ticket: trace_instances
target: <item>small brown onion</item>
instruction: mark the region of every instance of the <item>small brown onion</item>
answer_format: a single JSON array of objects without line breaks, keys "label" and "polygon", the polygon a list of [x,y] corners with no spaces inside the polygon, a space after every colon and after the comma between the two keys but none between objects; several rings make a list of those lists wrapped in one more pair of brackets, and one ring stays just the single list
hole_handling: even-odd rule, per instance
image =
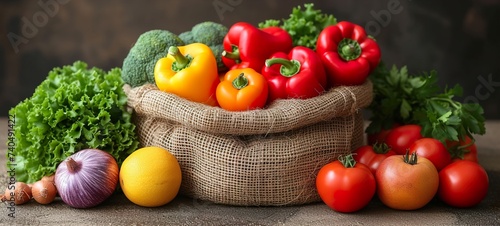
[{"label": "small brown onion", "polygon": [[48,204],[52,202],[55,198],[56,194],[56,189],[55,184],[47,180],[41,180],[36,182],[35,182],[32,187],[32,194],[35,201],[41,204]]},{"label": "small brown onion", "polygon": [[58,166],[55,175],[55,181],[56,187],[61,198],[68,205],[75,208],[87,208],[95,206],[107,199],[116,189],[118,182],[118,165],[115,159],[108,153],[101,150],[93,149],[84,149],[70,156]]},{"label": "small brown onion", "polygon": [[6,188],[5,193],[5,197],[3,198],[7,201],[14,201],[15,204],[18,205],[26,203],[31,200],[32,193],[31,189],[26,183],[22,182],[17,182],[13,185],[15,186],[10,185]]},{"label": "small brown onion", "polygon": [[54,184],[55,186],[55,174],[50,174],[52,175],[42,177],[41,181],[48,181]]},{"label": "small brown onion", "polygon": [[[51,182],[54,186],[56,186],[55,183],[55,174],[50,174],[52,175],[42,177],[41,181],[47,181]],[[56,188],[56,196],[58,196],[58,193]]]}]

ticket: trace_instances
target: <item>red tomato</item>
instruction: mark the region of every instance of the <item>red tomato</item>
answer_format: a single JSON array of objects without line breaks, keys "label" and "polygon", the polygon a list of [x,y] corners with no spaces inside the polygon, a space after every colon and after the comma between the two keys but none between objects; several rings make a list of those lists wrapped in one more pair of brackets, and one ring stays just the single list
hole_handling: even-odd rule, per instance
[{"label": "red tomato", "polygon": [[401,210],[414,210],[423,207],[433,199],[438,190],[439,182],[439,176],[438,172],[432,163],[427,159],[423,157],[417,157],[415,152],[410,158],[409,155],[395,155],[387,157],[380,165],[376,172],[377,194],[382,203],[391,208]]},{"label": "red tomato", "polygon": [[449,205],[455,207],[471,207],[478,204],[486,197],[489,184],[489,179],[487,174],[483,167],[477,163],[471,161],[459,160],[447,166],[439,172],[439,180],[440,182],[438,194],[439,198]]},{"label": "red tomato", "polygon": [[452,160],[453,161],[461,160],[465,160],[472,161],[477,163],[479,162],[478,160],[477,147],[474,140],[472,140],[468,135],[465,139],[458,141],[460,142],[454,141],[448,141],[446,142],[448,149],[450,153],[453,153]]},{"label": "red tomato", "polygon": [[395,152],[400,155],[404,155],[406,152],[415,141],[422,138],[421,131],[421,126],[412,124],[408,124],[394,128],[386,137],[386,144]]},{"label": "red tomato", "polygon": [[354,160],[365,165],[369,168],[374,175],[375,175],[377,169],[381,162],[389,156],[395,155],[396,153],[390,149],[387,145],[382,143],[383,144],[368,145],[362,146],[357,149],[353,152]]},{"label": "red tomato", "polygon": [[434,165],[438,171],[439,171],[446,166],[451,163],[451,155],[446,148],[443,143],[436,139],[432,138],[421,138],[413,143],[410,147],[410,154],[416,152],[419,157],[424,157],[430,160]]},{"label": "red tomato", "polygon": [[378,143],[385,143],[385,140],[387,136],[391,131],[392,129],[397,127],[401,125],[397,123],[396,123],[389,129],[383,129],[377,133],[372,134],[368,134],[367,137],[368,144],[371,145]]},{"label": "red tomato", "polygon": [[[318,173],[316,180],[316,187],[319,195],[325,204],[334,210],[340,212],[355,212],[365,207],[370,202],[374,195],[376,189],[375,178],[368,168],[368,167],[361,163],[354,163],[355,165],[351,167],[349,166],[346,167],[341,161],[337,160],[322,167]],[[354,161],[351,156],[352,161]]]},{"label": "red tomato", "polygon": [[390,130],[381,130],[380,132],[373,134],[368,134],[367,139],[369,145],[372,145],[376,143],[384,143],[387,136],[390,132],[392,130],[388,129]]}]

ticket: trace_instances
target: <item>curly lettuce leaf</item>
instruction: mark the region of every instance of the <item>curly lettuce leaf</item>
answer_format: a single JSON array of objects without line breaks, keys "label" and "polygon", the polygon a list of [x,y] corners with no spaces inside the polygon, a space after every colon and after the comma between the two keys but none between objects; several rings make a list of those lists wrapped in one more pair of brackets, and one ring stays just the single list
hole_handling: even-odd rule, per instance
[{"label": "curly lettuce leaf", "polygon": [[139,146],[135,131],[135,126],[131,121],[131,113],[127,112],[126,107],[127,98],[122,88],[124,83],[121,77],[121,69],[116,68],[106,72],[98,68],[88,69],[86,63],[78,61],[72,65],[56,68],[49,72],[48,76],[35,90],[31,97],[21,102],[8,112],[15,117],[16,121],[14,127],[15,137],[17,142],[13,152],[16,157],[16,180],[31,183],[55,172],[57,165],[73,153],[86,148],[94,148],[103,150],[109,153],[120,163]]},{"label": "curly lettuce leaf", "polygon": [[320,9],[315,9],[313,3],[306,3],[301,7],[300,5],[293,8],[289,18],[284,18],[280,20],[272,19],[265,20],[265,21],[258,24],[259,28],[273,27],[276,26],[280,27],[287,31],[291,36],[293,41],[293,46],[305,46],[315,50],[317,39],[322,30],[328,26],[335,25],[337,21],[333,14],[323,13]]}]

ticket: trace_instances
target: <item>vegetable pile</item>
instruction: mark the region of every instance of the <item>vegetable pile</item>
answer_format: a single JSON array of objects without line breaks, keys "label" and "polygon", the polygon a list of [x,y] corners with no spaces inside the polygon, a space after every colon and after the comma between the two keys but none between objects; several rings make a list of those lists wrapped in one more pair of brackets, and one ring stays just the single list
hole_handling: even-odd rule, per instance
[{"label": "vegetable pile", "polygon": [[[131,88],[153,83],[160,90],[191,101],[231,111],[248,111],[265,108],[274,101],[293,98],[300,99],[313,98],[335,87],[361,85],[369,80],[373,83],[374,98],[369,108],[371,112],[370,124],[367,128],[368,144],[322,167],[316,177],[317,192],[326,205],[338,212],[355,212],[366,206],[376,194],[385,205],[395,209],[413,210],[423,207],[435,197],[454,207],[470,207],[478,204],[485,198],[488,187],[488,175],[479,163],[474,136],[485,134],[483,110],[479,104],[461,103],[453,98],[462,94],[462,88],[458,85],[442,90],[437,84],[438,77],[436,71],[411,76],[405,66],[388,68],[381,61],[381,52],[377,42],[367,35],[363,27],[348,21],[338,21],[333,15],[323,13],[311,4],[304,4],[304,9],[297,5],[287,19],[268,19],[256,26],[243,21],[234,23],[230,27],[210,21],[204,21],[179,34],[160,29],[148,31],[140,35],[124,60],[121,68],[115,68],[107,72],[97,68],[90,68],[82,61],[50,71],[48,77],[36,89],[33,95],[10,110],[10,114],[15,116],[14,134],[17,142],[13,153],[16,157],[16,178],[19,182],[7,189],[1,200],[21,204],[33,199],[42,204],[51,203],[59,190],[61,199],[70,206],[77,208],[89,208],[97,205],[113,194],[119,181],[119,166],[139,145],[131,115],[126,108],[127,98],[122,88],[127,83]],[[129,184],[140,184],[132,180]],[[180,171],[177,180],[180,185]]]},{"label": "vegetable pile", "polygon": [[[435,71],[414,76],[409,76],[405,66],[398,70],[394,65],[390,71],[381,63],[370,77],[373,83],[375,97],[369,108],[372,113],[370,124],[367,128],[368,144],[353,151],[355,163],[345,168],[361,165],[367,166],[375,177],[377,186],[376,195],[382,203],[391,208],[401,210],[416,210],[426,205],[435,197],[451,206],[464,208],[478,205],[486,196],[489,184],[488,174],[478,162],[477,149],[472,136],[485,133],[483,111],[479,104],[462,104],[452,98],[461,94],[461,87],[457,85],[441,92],[437,84],[437,75]],[[352,170],[351,175],[341,183],[320,174],[317,178],[318,192],[324,184],[335,183],[330,187],[339,188],[348,184],[353,184],[360,175]],[[341,197],[325,196],[321,198],[327,203],[333,202]],[[358,196],[348,201],[366,205]],[[358,190],[354,189],[348,193],[358,194]],[[343,211],[336,208],[332,208],[337,211]],[[335,169],[341,171],[347,169]],[[348,202],[344,200],[336,202]]]},{"label": "vegetable pile", "polygon": [[236,22],[229,27],[210,21],[205,21],[195,25],[189,30],[176,35],[168,31],[156,30],[146,32],[140,36],[123,63],[123,80],[133,88],[148,83],[155,84],[159,90],[176,95],[191,101],[222,108],[229,111],[245,111],[265,108],[275,100],[295,98],[300,99],[313,98],[326,92],[333,87],[360,85],[366,82],[368,75],[375,69],[381,58],[380,49],[376,41],[367,35],[361,26],[347,21],[337,22],[334,16],[325,14],[313,8],[314,4],[305,4],[303,9],[299,6],[295,8],[289,18],[282,21],[271,19],[263,22],[256,26],[247,22]]}]

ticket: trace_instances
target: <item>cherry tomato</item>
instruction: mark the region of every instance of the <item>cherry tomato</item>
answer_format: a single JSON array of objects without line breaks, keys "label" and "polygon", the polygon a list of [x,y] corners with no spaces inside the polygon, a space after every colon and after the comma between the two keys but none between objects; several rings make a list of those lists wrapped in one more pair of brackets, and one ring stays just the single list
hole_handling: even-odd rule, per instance
[{"label": "cherry tomato", "polygon": [[378,143],[373,145],[365,145],[360,147],[353,152],[354,159],[358,162],[366,165],[371,171],[375,175],[377,169],[381,162],[389,156],[397,154],[389,148],[385,143]]},{"label": "cherry tomato", "polygon": [[439,180],[440,182],[438,194],[439,198],[449,205],[455,207],[471,207],[480,203],[486,196],[488,191],[489,181],[487,173],[482,166],[475,162],[463,160],[459,160],[450,164],[439,172]]},{"label": "cherry tomato", "polygon": [[403,125],[395,128],[391,130],[391,131],[387,136],[385,141],[388,146],[399,155],[404,155],[406,152],[415,141],[422,138],[421,131],[421,126],[413,124],[409,124],[407,125]]},{"label": "cherry tomato", "polygon": [[416,152],[419,157],[424,157],[430,160],[434,165],[438,171],[439,171],[446,166],[451,163],[451,155],[446,148],[443,143],[436,139],[432,138],[421,138],[413,143],[410,147],[409,151],[411,155],[411,153]]},{"label": "cherry tomato", "polygon": [[361,163],[355,162],[351,155],[347,155],[342,161],[337,160],[327,164],[320,169],[316,178],[316,187],[319,195],[323,202],[332,209],[339,212],[355,212],[365,207],[372,199],[375,193],[376,187],[374,175],[370,171],[368,167]]},{"label": "cherry tomato", "polygon": [[417,157],[416,152],[411,155],[395,155],[387,157],[380,165],[376,172],[377,194],[382,203],[391,208],[401,210],[413,210],[421,208],[431,201],[437,192],[439,184],[439,176],[438,172],[431,161],[423,157]]},{"label": "cherry tomato", "polygon": [[455,141],[448,141],[446,142],[449,152],[453,154],[452,157],[452,161],[465,160],[472,161],[477,163],[479,162],[478,160],[477,147],[474,140],[470,137],[466,135],[465,139],[460,140],[459,142]]}]

